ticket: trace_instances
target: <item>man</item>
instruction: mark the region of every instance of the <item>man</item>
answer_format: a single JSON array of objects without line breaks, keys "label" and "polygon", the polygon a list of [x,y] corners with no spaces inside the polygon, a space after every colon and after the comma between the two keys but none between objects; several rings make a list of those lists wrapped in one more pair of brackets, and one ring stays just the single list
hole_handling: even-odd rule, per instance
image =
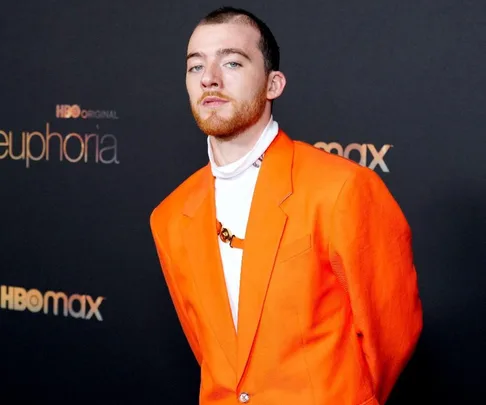
[{"label": "man", "polygon": [[279,48],[270,30],[258,18],[243,10],[224,8],[211,13],[197,25],[188,43],[186,81],[192,112],[199,127],[208,137],[209,164],[190,176],[152,212],[151,226],[162,269],[182,327],[201,369],[200,405],[244,403],[259,404],[337,405],[384,404],[414,349],[422,329],[422,313],[412,255],[410,230],[401,210],[377,174],[347,159],[325,152],[305,143],[291,140],[272,118],[272,102],[282,94],[287,80],[279,68]]}]

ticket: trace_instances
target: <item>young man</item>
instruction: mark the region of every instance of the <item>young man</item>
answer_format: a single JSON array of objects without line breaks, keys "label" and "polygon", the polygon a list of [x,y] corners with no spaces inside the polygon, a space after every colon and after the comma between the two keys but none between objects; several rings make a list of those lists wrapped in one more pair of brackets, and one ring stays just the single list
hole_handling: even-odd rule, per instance
[{"label": "young man", "polygon": [[311,145],[291,140],[272,118],[272,102],[282,94],[287,80],[279,68],[279,50],[273,35],[264,23],[246,11],[224,8],[211,13],[195,28],[188,45],[186,83],[193,114],[199,127],[208,137],[209,164],[191,176],[165,199],[152,213],[151,226],[163,273],[183,329],[201,369],[200,405],[222,405],[239,403],[293,405],[376,405],[385,403],[399,375],[411,356],[422,329],[422,312],[412,254],[410,229],[399,207],[377,174],[347,159],[321,151]]}]

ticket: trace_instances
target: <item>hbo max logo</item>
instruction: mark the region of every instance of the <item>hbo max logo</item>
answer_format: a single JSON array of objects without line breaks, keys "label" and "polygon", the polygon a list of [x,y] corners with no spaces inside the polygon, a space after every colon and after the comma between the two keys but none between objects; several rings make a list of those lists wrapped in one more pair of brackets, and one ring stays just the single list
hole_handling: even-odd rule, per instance
[{"label": "hbo max logo", "polygon": [[70,317],[88,320],[93,317],[100,321],[104,320],[100,311],[100,306],[105,298],[100,296],[95,299],[88,295],[73,294],[69,296],[62,292],[47,291],[43,294],[39,290],[35,289],[27,290],[21,287],[0,285],[0,308],[8,310],[21,311],[27,310],[34,313],[43,312],[45,315],[51,313],[57,316],[60,312],[65,317]]},{"label": "hbo max logo", "polygon": [[[390,171],[385,161],[385,156],[392,146],[393,145],[387,144],[383,145],[379,151],[376,148],[373,144],[364,144],[352,143],[344,147],[340,144],[336,142],[327,143],[323,142],[318,142],[314,144],[314,146],[329,153],[334,153],[349,159],[356,160],[360,165],[365,166],[373,170],[378,166],[380,167],[383,172],[388,172]],[[356,155],[359,159],[354,158]]]}]

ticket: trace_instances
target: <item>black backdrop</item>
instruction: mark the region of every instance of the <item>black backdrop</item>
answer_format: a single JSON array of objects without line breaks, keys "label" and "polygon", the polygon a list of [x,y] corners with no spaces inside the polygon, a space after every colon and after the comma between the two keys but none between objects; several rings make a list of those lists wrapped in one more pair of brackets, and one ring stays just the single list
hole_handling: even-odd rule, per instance
[{"label": "black backdrop", "polygon": [[[0,153],[1,221],[0,244],[0,403],[124,403],[197,404],[199,377],[197,368],[179,326],[162,277],[148,225],[150,211],[189,174],[207,162],[205,138],[194,124],[188,105],[184,81],[186,43],[197,19],[222,3],[215,1],[180,0],[176,1],[113,2],[3,1],[0,14]],[[486,243],[485,231],[486,173],[485,153],[486,57],[486,7],[483,0],[402,1],[392,0],[363,1],[249,0],[232,3],[249,9],[265,19],[279,40],[288,86],[275,107],[275,118],[291,137],[338,150],[352,144],[365,145],[366,156],[355,150],[348,156],[370,166],[374,153],[384,158],[376,168],[402,206],[412,227],[419,282],[424,308],[424,331],[416,353],[394,391],[389,404],[477,404],[485,399]]]}]

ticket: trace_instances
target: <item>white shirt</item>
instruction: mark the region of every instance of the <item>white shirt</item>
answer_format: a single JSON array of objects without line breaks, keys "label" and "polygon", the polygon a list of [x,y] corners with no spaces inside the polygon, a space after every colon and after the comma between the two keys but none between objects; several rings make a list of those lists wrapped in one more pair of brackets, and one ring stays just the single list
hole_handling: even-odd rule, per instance
[{"label": "white shirt", "polygon": [[[261,158],[278,133],[278,123],[270,116],[270,120],[253,148],[244,156],[235,162],[222,166],[217,166],[214,160],[209,135],[208,139],[208,151],[212,172],[215,178],[216,217],[230,232],[239,238],[244,239],[254,190],[260,168]],[[242,256],[243,250],[236,248],[232,248],[218,238],[228,296],[235,326],[237,330],[240,280]]]}]

